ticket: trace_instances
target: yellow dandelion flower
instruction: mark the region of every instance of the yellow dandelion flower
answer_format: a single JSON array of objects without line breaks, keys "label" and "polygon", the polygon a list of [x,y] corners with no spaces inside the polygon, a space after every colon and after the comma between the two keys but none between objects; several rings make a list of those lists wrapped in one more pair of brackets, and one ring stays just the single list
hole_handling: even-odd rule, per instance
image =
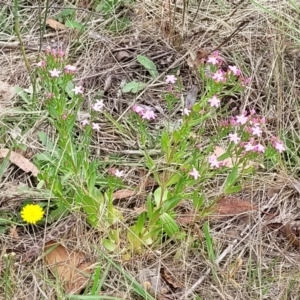
[{"label": "yellow dandelion flower", "polygon": [[26,204],[28,205],[24,206],[20,213],[23,220],[28,223],[32,224],[36,224],[36,222],[42,219],[44,214],[42,207],[36,204]]}]

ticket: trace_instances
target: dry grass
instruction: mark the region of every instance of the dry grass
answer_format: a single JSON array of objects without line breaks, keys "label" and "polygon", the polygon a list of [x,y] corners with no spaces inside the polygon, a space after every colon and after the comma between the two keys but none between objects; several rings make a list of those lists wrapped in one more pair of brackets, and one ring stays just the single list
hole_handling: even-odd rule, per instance
[{"label": "dry grass", "polygon": [[[79,68],[80,78],[87,92],[85,106],[90,107],[90,99],[99,94],[109,75],[112,79],[112,85],[104,99],[112,116],[126,126],[126,113],[135,102],[155,107],[161,120],[164,119],[160,83],[160,78],[137,96],[117,96],[122,80],[140,79],[146,75],[135,59],[137,54],[145,54],[155,62],[160,73],[166,72],[175,61],[184,62],[181,72],[186,92],[193,83],[198,82],[197,74],[185,64],[188,51],[203,49],[209,52],[226,41],[220,48],[229,63],[238,65],[244,72],[252,77],[252,83],[237,102],[238,110],[252,106],[262,115],[266,116],[268,129],[274,135],[282,135],[290,149],[280,163],[258,171],[256,175],[245,179],[243,193],[236,196],[255,204],[260,211],[246,216],[240,216],[211,222],[210,229],[215,256],[219,257],[229,247],[230,251],[215,266],[209,261],[203,242],[203,233],[200,224],[187,227],[186,232],[193,242],[189,244],[170,241],[133,258],[125,263],[120,253],[108,254],[112,260],[138,280],[140,270],[163,267],[176,277],[186,293],[210,268],[211,271],[193,291],[202,299],[299,299],[300,287],[299,248],[290,245],[286,236],[280,234],[279,230],[268,227],[267,213],[278,213],[276,224],[300,221],[299,190],[299,146],[300,48],[299,16],[289,1],[259,1],[260,5],[270,10],[269,13],[251,1],[197,1],[189,1],[189,6],[185,7],[182,1],[175,1],[168,12],[168,1],[156,1],[145,0],[129,4],[118,14],[125,15],[131,20],[128,28],[122,33],[113,33],[105,26],[120,15],[113,15],[108,19],[101,14],[90,14],[87,9],[78,9],[75,16],[78,21],[87,20],[86,30],[79,34],[75,31],[55,32],[48,28],[41,42],[37,17],[38,1],[23,1],[20,16],[21,30],[27,58],[31,64],[35,63],[39,42],[44,46],[59,46],[69,50],[71,62]],[[48,271],[41,259],[31,264],[20,265],[17,251],[16,263],[10,266],[9,279],[11,286],[11,299],[66,299],[60,284]],[[12,5],[1,1],[3,5],[0,38],[0,80],[28,89],[30,82],[17,41],[13,30]],[[132,154],[139,149],[133,136],[120,134],[111,123],[103,124],[103,136],[95,137],[93,146],[96,157],[102,159],[113,153],[122,157],[129,172],[128,184],[134,186],[141,180],[135,172],[142,163],[140,155]],[[38,142],[37,131],[46,127],[43,123],[43,112],[28,114],[4,111],[0,116],[0,146],[5,149],[14,143],[8,131],[19,126],[23,133],[20,142],[27,148],[23,153],[29,157],[43,150],[43,146]],[[36,182],[11,165],[5,173],[5,185],[1,185],[0,200],[0,214],[11,210],[11,216],[18,211],[22,201],[27,198],[48,200],[48,196],[36,190]],[[78,249],[97,259],[102,271],[108,266],[109,260],[102,256],[101,236],[81,220],[65,241],[73,249]],[[138,299],[130,292],[132,288],[125,275],[114,267],[110,267],[103,288],[103,294],[126,299]],[[5,264],[3,256],[5,252],[16,251],[19,245],[34,238],[35,232],[24,232],[20,226],[17,239],[10,233],[3,234],[0,239],[1,250],[0,275],[4,274]],[[145,197],[142,193],[138,199],[130,199],[118,204],[130,221],[134,206],[142,206]],[[131,53],[128,61],[118,62],[114,55],[122,49]],[[12,101],[0,105],[7,108],[20,107],[20,99],[16,96]],[[222,190],[215,180],[214,191],[208,192],[212,200]],[[48,13],[51,17],[61,11],[61,3],[57,3],[57,7],[51,7]],[[248,23],[230,39],[226,39],[242,22]],[[0,279],[0,299],[6,299],[4,293],[5,285]],[[30,188],[30,192],[19,192],[16,187],[22,185]],[[174,295],[169,291],[170,299],[181,299],[174,289]],[[27,125],[32,117],[37,120],[32,128]],[[166,36],[170,26],[173,36]],[[45,8],[40,8],[41,15],[45,12]],[[89,1],[79,1],[80,6]],[[186,299],[196,299],[190,294]]]}]

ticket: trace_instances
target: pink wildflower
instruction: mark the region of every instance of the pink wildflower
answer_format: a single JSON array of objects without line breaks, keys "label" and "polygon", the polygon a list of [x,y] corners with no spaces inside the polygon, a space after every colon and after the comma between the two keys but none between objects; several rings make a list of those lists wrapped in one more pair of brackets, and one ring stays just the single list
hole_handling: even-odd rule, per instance
[{"label": "pink wildflower", "polygon": [[216,71],[212,76],[213,79],[217,82],[225,82],[226,80],[224,76],[224,71],[220,69]]},{"label": "pink wildflower", "polygon": [[81,86],[75,86],[75,88],[71,90],[75,93],[75,95],[79,94],[83,94],[83,87]]},{"label": "pink wildflower", "polygon": [[218,51],[215,51],[209,55],[207,61],[207,63],[209,63],[213,65],[217,65],[221,63],[223,59],[220,56]]},{"label": "pink wildflower", "polygon": [[66,73],[73,74],[77,71],[77,68],[74,66],[70,65],[66,65],[64,69]]},{"label": "pink wildflower", "polygon": [[215,95],[210,99],[207,101],[210,103],[211,107],[219,107],[220,105],[220,99]]},{"label": "pink wildflower", "polygon": [[114,175],[119,178],[120,178],[124,176],[124,171],[123,170],[121,171],[117,169],[114,171]]},{"label": "pink wildflower", "polygon": [[236,66],[235,66],[228,66],[228,68],[230,71],[231,72],[236,76],[242,75],[241,74],[240,68],[239,70]]},{"label": "pink wildflower", "polygon": [[243,114],[241,115],[236,117],[236,123],[239,124],[243,125],[247,123],[248,119],[248,117]]},{"label": "pink wildflower", "polygon": [[140,115],[142,115],[144,111],[143,107],[136,105],[135,104],[132,108],[132,110]]},{"label": "pink wildflower", "polygon": [[209,63],[213,65],[217,65],[219,64],[219,60],[218,57],[214,56],[215,55],[210,55],[209,57],[208,55],[207,63]]},{"label": "pink wildflower", "polygon": [[235,144],[236,145],[238,144],[241,139],[239,138],[241,137],[238,137],[237,133],[232,133],[234,134],[230,133],[229,136],[229,140]]},{"label": "pink wildflower", "polygon": [[286,150],[286,149],[282,141],[275,141],[273,144],[274,148],[280,153],[281,153]]},{"label": "pink wildflower", "polygon": [[55,68],[53,70],[49,70],[49,72],[52,78],[53,77],[59,77],[59,76],[61,73],[61,71],[60,71]]},{"label": "pink wildflower", "polygon": [[156,114],[152,110],[148,109],[149,110],[145,110],[142,115],[142,118],[145,119],[149,120],[154,119],[156,118]]},{"label": "pink wildflower", "polygon": [[43,61],[38,62],[37,65],[38,67],[42,68],[46,66],[46,62],[42,60]]},{"label": "pink wildflower", "polygon": [[93,106],[92,104],[92,109],[95,111],[99,112],[102,111],[102,110],[104,106],[103,100],[96,100],[96,102]]},{"label": "pink wildflower", "polygon": [[260,136],[262,135],[262,130],[259,126],[259,125],[256,124],[255,126],[251,127],[251,132],[253,135]]},{"label": "pink wildflower", "polygon": [[65,52],[61,50],[58,50],[57,53],[58,56],[62,58],[65,54]]},{"label": "pink wildflower", "polygon": [[188,174],[192,177],[194,177],[195,180],[197,180],[200,176],[199,172],[193,167],[192,171]]},{"label": "pink wildflower", "polygon": [[253,151],[255,149],[255,145],[254,147],[253,144],[250,142],[249,142],[245,144],[244,147],[246,152]]},{"label": "pink wildflower", "polygon": [[265,151],[265,147],[259,143],[260,144],[258,144],[254,146],[254,150],[260,153],[263,153]]},{"label": "pink wildflower", "polygon": [[165,82],[168,83],[175,84],[177,80],[177,78],[173,75],[167,75],[166,78]]},{"label": "pink wildflower", "polygon": [[93,129],[99,132],[100,130],[100,125],[97,123],[92,123],[92,129]]},{"label": "pink wildflower", "polygon": [[81,121],[81,123],[84,127],[85,126],[89,124],[89,120],[85,119]]},{"label": "pink wildflower", "polygon": [[210,155],[208,158],[208,160],[210,167],[214,168],[218,168],[220,167],[220,163],[217,159],[217,156],[215,155]]},{"label": "pink wildflower", "polygon": [[234,117],[231,117],[230,120],[230,125],[232,126],[236,126],[238,124]]},{"label": "pink wildflower", "polygon": [[187,109],[189,108],[185,108],[184,107],[183,112],[182,114],[188,116],[189,116],[189,115],[191,111],[192,110]]}]

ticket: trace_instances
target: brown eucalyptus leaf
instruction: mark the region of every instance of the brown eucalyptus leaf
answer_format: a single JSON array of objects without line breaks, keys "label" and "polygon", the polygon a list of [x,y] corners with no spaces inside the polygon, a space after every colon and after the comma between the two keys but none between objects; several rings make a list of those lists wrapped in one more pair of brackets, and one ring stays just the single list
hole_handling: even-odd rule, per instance
[{"label": "brown eucalyptus leaf", "polygon": [[116,199],[122,199],[130,197],[134,195],[135,193],[136,195],[136,191],[128,189],[122,189],[120,190],[119,190],[113,193],[113,197],[114,201]]},{"label": "brown eucalyptus leaf", "polygon": [[219,219],[244,213],[255,210],[258,208],[247,201],[236,198],[223,198],[218,201],[218,202],[214,208],[214,209],[213,213],[208,217],[211,219]]},{"label": "brown eucalyptus leaf", "polygon": [[[9,159],[12,163],[16,165],[21,169],[27,173],[31,172],[34,176],[37,176],[39,172],[39,171],[36,166],[32,163],[26,158],[19,154],[13,151],[12,150]],[[4,158],[9,153],[9,149],[0,149],[0,158]]]},{"label": "brown eucalyptus leaf", "polygon": [[65,30],[68,28],[63,24],[62,24],[59,22],[53,19],[47,19],[46,22],[46,24],[50,27],[55,30]]},{"label": "brown eucalyptus leaf", "polygon": [[52,273],[60,279],[64,287],[66,293],[73,294],[78,294],[85,287],[88,282],[92,269],[91,265],[86,262],[86,257],[82,252],[76,251],[71,251],[55,241],[51,241],[45,244],[45,251],[49,251],[49,253],[45,255],[45,262],[48,267]]}]

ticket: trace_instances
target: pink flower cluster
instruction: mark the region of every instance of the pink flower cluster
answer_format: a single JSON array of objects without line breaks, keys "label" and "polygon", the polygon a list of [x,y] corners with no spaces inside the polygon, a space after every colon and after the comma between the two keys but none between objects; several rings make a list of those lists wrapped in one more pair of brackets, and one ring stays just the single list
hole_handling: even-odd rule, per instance
[{"label": "pink flower cluster", "polygon": [[251,79],[249,78],[244,77],[240,69],[236,66],[232,65],[224,66],[224,68],[228,70],[225,72],[222,67],[223,63],[224,65],[224,60],[220,55],[218,51],[215,51],[209,55],[205,63],[212,66],[212,71],[213,73],[211,75],[210,67],[206,74],[209,75],[214,81],[218,83],[221,82],[225,83],[227,80],[231,75],[232,74],[240,79],[240,81],[243,86],[249,83]]},{"label": "pink flower cluster", "polygon": [[142,118],[143,119],[151,120],[152,119],[154,120],[156,117],[156,115],[153,110],[146,108],[143,107],[138,105],[134,105],[132,109],[133,109],[133,111],[140,115]]},{"label": "pink flower cluster", "polygon": [[[255,110],[251,110],[249,114],[245,112],[235,117],[232,117],[228,120],[223,120],[220,124],[221,127],[229,127],[227,128],[235,127],[237,132],[231,133],[229,133],[228,138],[229,142],[231,142],[240,147],[242,147],[244,156],[247,152],[265,153],[265,147],[257,139],[261,137],[263,133],[262,125],[265,124],[265,118],[263,117],[257,116]],[[281,153],[286,149],[283,142],[275,137],[271,136],[271,144],[274,148],[276,150]],[[218,161],[216,157],[213,155],[208,158],[209,165],[213,168],[218,168],[222,166],[222,162]],[[246,133],[248,137],[247,140],[243,140],[243,133]],[[236,133],[240,131],[240,136]]]}]

